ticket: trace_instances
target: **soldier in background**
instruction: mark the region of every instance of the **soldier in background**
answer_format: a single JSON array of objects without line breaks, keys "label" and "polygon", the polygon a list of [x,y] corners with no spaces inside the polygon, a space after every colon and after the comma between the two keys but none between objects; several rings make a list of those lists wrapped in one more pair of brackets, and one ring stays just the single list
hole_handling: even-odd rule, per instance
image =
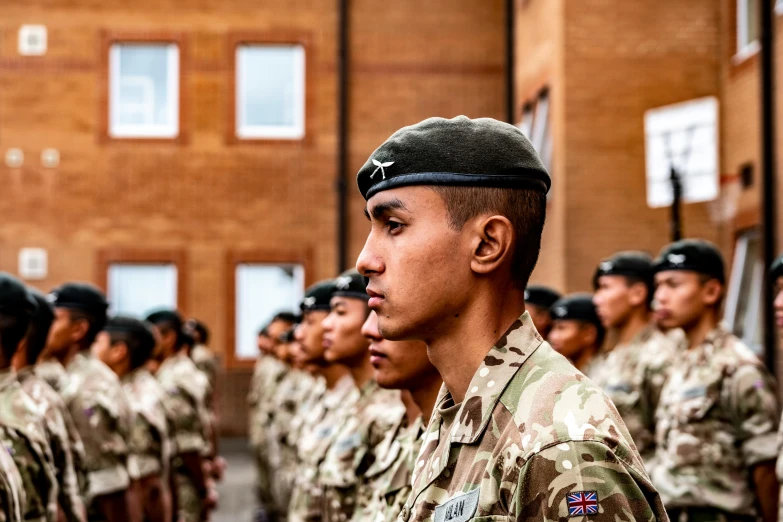
[{"label": "soldier in background", "polygon": [[683,328],[686,342],[681,354],[673,363],[669,377],[662,391],[656,417],[656,453],[651,475],[672,520],[755,520],[759,517],[768,522],[777,520],[778,483],[775,476],[776,438],[779,416],[776,386],[769,372],[753,352],[719,323],[725,280],[723,257],[714,245],[703,240],[684,240],[666,246],[655,261],[657,314],[659,322],[666,328]]},{"label": "soldier in background", "polygon": [[37,310],[32,319],[26,341],[16,353],[12,361],[23,389],[38,406],[43,413],[45,430],[50,444],[58,485],[58,505],[64,519],[68,522],[83,522],[87,517],[81,494],[86,493],[86,476],[83,468],[84,458],[84,450],[81,439],[65,404],[59,394],[34,372],[35,362],[44,348],[54,316],[54,310],[46,298],[35,290],[27,289],[37,304]]},{"label": "soldier in background", "polygon": [[162,363],[159,368],[156,377],[165,391],[164,407],[169,418],[169,424],[173,429],[173,443],[176,451],[173,456],[170,482],[174,500],[174,518],[181,522],[200,522],[207,520],[209,511],[217,501],[216,491],[210,488],[205,471],[203,454],[208,446],[204,431],[203,394],[206,384],[206,377],[198,371],[190,358],[183,340],[183,322],[178,312],[171,310],[162,310],[149,315],[146,320],[156,327],[160,341]]},{"label": "soldier in background", "polygon": [[396,431],[406,412],[398,390],[384,390],[378,386],[370,359],[369,342],[362,334],[362,327],[369,314],[368,301],[364,278],[355,270],[350,270],[339,276],[335,281],[330,303],[330,314],[323,320],[325,357],[328,362],[344,364],[348,368],[359,391],[359,397],[351,409],[346,420],[326,454],[319,468],[318,482],[324,491],[323,516],[328,521],[349,520],[352,516],[359,500],[360,488],[367,478],[367,473],[387,462]]},{"label": "soldier in background", "polygon": [[37,311],[37,303],[20,281],[8,274],[0,272],[0,442],[3,446],[0,450],[10,454],[22,479],[26,500],[22,516],[26,521],[45,522],[55,522],[57,514],[58,485],[43,416],[37,405],[23,390],[12,365],[13,356],[23,345],[32,319]]},{"label": "soldier in background", "polygon": [[150,326],[136,319],[118,316],[109,319],[103,331],[99,334],[93,347],[94,355],[113,370],[121,381],[134,417],[129,439],[128,471],[132,481],[132,499],[142,509],[144,520],[150,522],[171,522],[171,499],[168,483],[168,470],[170,463],[171,451],[166,414],[163,405],[165,400],[163,388],[151,373],[145,368],[145,364],[152,355],[156,345],[156,338]]},{"label": "soldier in background", "polygon": [[[779,335],[783,336],[783,254],[774,261],[769,270],[770,284],[773,285],[775,295],[774,306],[776,324]],[[778,480],[781,485],[779,497],[779,511],[778,520],[783,522],[783,422],[782,420],[779,427],[778,440],[778,454],[776,466],[776,471]]]},{"label": "soldier in background", "polygon": [[118,378],[106,365],[90,354],[90,349],[97,335],[105,326],[108,304],[103,293],[94,286],[84,283],[66,283],[49,294],[56,312],[48,337],[46,352],[57,358],[67,370],[68,378],[66,387],[60,391],[84,444],[85,452],[85,465],[88,475],[87,509],[89,520],[107,520],[111,522],[124,522],[132,519],[134,506],[128,504],[128,491],[130,480],[127,470],[128,440],[132,423],[132,414]]},{"label": "soldier in background", "polygon": [[599,263],[593,281],[595,292],[593,300],[602,325],[611,333],[616,344],[601,351],[590,365],[586,375],[603,389],[616,406],[649,470],[654,451],[655,423],[655,413],[675,350],[673,342],[656,327],[652,320],[651,305],[654,293],[653,259],[648,255],[640,252],[621,252]]},{"label": "soldier in background", "polygon": [[22,477],[11,456],[7,451],[0,451],[0,522],[21,522],[24,520],[23,515],[27,508],[27,500]]},{"label": "soldier in background", "polygon": [[605,331],[598,317],[593,300],[593,296],[585,293],[578,293],[565,296],[554,304],[550,312],[553,319],[553,324],[547,339],[555,350],[570,360],[575,367],[583,373],[587,373],[592,362],[602,345],[604,339]]},{"label": "soldier in background", "polygon": [[526,308],[530,315],[534,325],[541,336],[546,339],[548,336],[552,326],[552,317],[550,311],[551,307],[563,296],[555,290],[549,287],[541,285],[531,285],[526,288],[524,296],[525,300]]}]

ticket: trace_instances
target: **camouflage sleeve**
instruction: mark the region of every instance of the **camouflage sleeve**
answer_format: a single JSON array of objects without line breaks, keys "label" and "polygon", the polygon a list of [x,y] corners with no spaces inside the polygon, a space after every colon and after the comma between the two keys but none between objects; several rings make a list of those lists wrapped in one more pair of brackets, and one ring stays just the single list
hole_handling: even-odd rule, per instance
[{"label": "camouflage sleeve", "polygon": [[20,473],[24,490],[27,494],[27,502],[26,509],[22,516],[26,519],[38,519],[52,521],[57,519],[57,493],[58,489],[51,451],[47,444],[42,441],[29,437],[14,429],[4,429],[0,434],[3,444],[11,455]]},{"label": "camouflage sleeve", "polygon": [[547,521],[566,520],[573,516],[594,515],[591,520],[644,521],[666,520],[665,512],[659,496],[645,475],[617,458],[610,448],[598,442],[569,442],[543,449],[525,462],[520,471],[510,510],[511,518],[520,521]]},{"label": "camouflage sleeve", "polygon": [[25,492],[23,480],[9,453],[0,446],[0,522],[21,522],[23,519],[23,515],[27,510],[27,497]]},{"label": "camouflage sleeve", "polygon": [[163,464],[160,460],[160,452],[155,450],[157,445],[156,434],[157,431],[147,420],[143,415],[137,413],[134,417],[129,439],[128,471],[131,479],[136,480],[152,475],[160,474],[163,468]]},{"label": "camouflage sleeve", "polygon": [[45,418],[47,431],[50,441],[59,488],[58,500],[67,521],[72,522],[79,522],[83,520],[84,507],[80,494],[80,488],[75,466],[74,456],[63,412],[54,407],[49,409]]},{"label": "camouflage sleeve", "polygon": [[748,364],[740,366],[729,379],[727,388],[729,407],[738,436],[744,461],[747,466],[752,466],[765,461],[774,460],[777,456],[777,432],[780,415],[775,384],[770,374],[762,367]]},{"label": "camouflage sleeve", "polygon": [[164,405],[167,416],[171,419],[172,437],[177,454],[203,451],[206,445],[202,423],[198,407],[187,395],[177,388],[167,389],[164,398]]}]

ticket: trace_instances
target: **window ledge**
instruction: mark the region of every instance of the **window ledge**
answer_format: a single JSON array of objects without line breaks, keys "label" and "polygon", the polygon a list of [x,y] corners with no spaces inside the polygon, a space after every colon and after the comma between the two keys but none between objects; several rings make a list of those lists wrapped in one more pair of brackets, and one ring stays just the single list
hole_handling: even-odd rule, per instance
[{"label": "window ledge", "polygon": [[738,51],[731,59],[732,65],[737,66],[758,55],[761,49],[759,41],[755,40],[748,44]]},{"label": "window ledge", "polygon": [[783,15],[783,1],[779,0],[775,3],[774,12],[778,15]]}]

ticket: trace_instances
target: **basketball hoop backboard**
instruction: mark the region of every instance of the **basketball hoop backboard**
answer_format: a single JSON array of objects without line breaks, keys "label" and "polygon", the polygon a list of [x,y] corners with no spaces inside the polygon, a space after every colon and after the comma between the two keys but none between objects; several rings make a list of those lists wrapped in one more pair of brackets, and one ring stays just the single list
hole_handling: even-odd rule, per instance
[{"label": "basketball hoop backboard", "polygon": [[671,169],[675,168],[680,177],[683,191],[683,202],[690,203],[711,201],[717,198],[719,193],[718,124],[718,101],[716,97],[706,97],[648,110],[644,115],[645,137],[647,196],[647,205],[652,208],[672,206],[673,200]]}]

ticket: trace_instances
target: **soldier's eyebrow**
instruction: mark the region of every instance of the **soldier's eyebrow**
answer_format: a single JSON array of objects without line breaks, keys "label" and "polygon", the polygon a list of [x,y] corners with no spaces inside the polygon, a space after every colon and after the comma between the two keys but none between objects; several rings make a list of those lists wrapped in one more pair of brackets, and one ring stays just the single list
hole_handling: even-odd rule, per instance
[{"label": "soldier's eyebrow", "polygon": [[392,210],[403,210],[408,211],[407,207],[402,201],[397,198],[393,198],[373,206],[371,212],[366,208],[364,209],[365,217],[369,220],[371,214],[374,219],[378,219],[386,213]]}]

